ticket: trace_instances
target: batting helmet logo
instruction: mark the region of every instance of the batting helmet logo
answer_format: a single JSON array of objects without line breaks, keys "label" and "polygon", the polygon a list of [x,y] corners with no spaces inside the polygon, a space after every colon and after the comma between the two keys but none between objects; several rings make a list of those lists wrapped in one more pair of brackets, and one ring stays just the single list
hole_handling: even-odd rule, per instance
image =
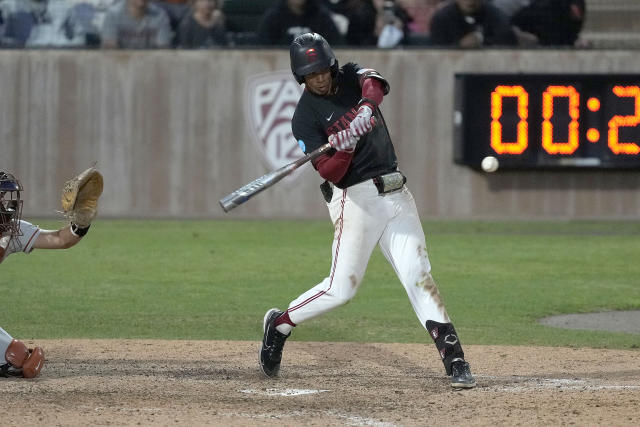
[{"label": "batting helmet logo", "polygon": [[[250,128],[254,136],[254,140],[263,156],[264,161],[268,169],[276,169],[298,159],[302,154],[298,144],[291,131],[291,120],[298,101],[304,89],[292,79],[290,72],[286,70],[263,74],[250,77],[246,86],[246,102],[247,114],[250,119]],[[301,167],[285,180],[305,169]]]},{"label": "batting helmet logo", "polygon": [[314,48],[308,48],[305,53],[309,62],[312,62],[316,60],[318,55],[316,49]]}]

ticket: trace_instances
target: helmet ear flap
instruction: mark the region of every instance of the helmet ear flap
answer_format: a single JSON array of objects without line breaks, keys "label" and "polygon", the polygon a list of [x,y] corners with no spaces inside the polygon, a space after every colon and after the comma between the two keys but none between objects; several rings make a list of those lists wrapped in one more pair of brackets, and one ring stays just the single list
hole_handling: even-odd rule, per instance
[{"label": "helmet ear flap", "polygon": [[337,59],[336,59],[331,67],[331,75],[334,80],[338,77],[339,67],[339,65]]},{"label": "helmet ear flap", "polygon": [[304,77],[305,76],[300,76],[295,73],[295,71],[293,71],[293,73],[294,77],[299,84],[303,84],[305,82]]}]

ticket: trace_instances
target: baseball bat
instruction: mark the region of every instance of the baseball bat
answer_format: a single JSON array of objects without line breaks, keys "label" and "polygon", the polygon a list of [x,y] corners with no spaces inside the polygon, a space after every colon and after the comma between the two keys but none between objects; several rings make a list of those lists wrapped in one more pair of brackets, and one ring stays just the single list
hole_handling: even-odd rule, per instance
[{"label": "baseball bat", "polygon": [[[260,177],[242,187],[219,200],[220,205],[226,213],[238,206],[246,202],[257,194],[272,186],[306,163],[320,156],[332,148],[330,144],[326,143],[312,152],[297,160],[279,168]],[[376,120],[373,116],[370,123],[375,127]]]},{"label": "baseball bat", "polygon": [[220,205],[225,212],[229,212],[232,209],[244,203],[257,194],[266,189],[272,186],[297,169],[301,166],[312,160],[331,149],[331,145],[326,143],[314,151],[295,161],[279,168],[260,177],[242,187],[219,200]]}]

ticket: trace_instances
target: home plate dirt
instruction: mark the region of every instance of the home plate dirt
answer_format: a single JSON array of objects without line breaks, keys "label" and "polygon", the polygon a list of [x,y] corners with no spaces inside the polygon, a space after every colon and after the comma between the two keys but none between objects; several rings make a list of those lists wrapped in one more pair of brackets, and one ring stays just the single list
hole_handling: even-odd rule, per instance
[{"label": "home plate dirt", "polygon": [[49,426],[126,425],[197,426],[202,425],[359,426],[490,425],[640,425],[640,351],[496,346],[464,346],[478,384],[474,390],[456,391],[451,389],[433,344],[384,344],[287,342],[280,379],[265,378],[257,364],[259,342],[124,340],[37,340],[45,349],[47,360],[41,376],[33,380],[0,378],[3,426],[45,425]]}]

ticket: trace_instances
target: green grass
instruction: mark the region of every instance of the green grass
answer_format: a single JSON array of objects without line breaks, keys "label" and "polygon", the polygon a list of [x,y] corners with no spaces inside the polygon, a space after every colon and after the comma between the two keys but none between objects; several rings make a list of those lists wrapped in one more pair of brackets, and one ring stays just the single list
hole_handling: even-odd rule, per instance
[{"label": "green grass", "polygon": [[[0,290],[3,298],[1,326],[18,338],[135,338],[260,340],[263,312],[274,306],[285,308],[291,300],[323,279],[329,273],[332,226],[329,221],[143,221],[98,220],[82,243],[66,251],[35,250],[31,255],[12,255],[1,266]],[[556,329],[537,324],[538,318],[554,314],[640,308],[640,222],[454,222],[432,221],[424,223],[434,275],[463,343],[631,348],[640,348],[640,335]],[[411,308],[403,288],[379,251],[375,251],[358,295],[350,303],[296,328],[295,339],[322,341],[430,342]],[[58,228],[61,222],[33,221],[47,228]]]}]

